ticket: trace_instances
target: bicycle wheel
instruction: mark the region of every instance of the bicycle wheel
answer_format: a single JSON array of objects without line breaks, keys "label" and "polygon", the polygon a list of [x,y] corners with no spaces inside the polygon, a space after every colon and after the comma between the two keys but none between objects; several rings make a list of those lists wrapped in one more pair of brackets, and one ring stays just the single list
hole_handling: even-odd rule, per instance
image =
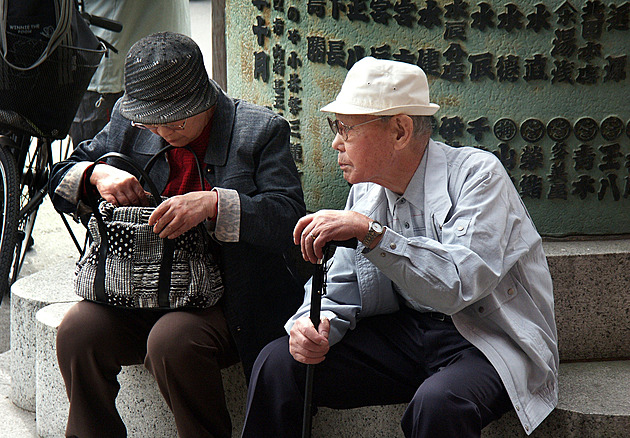
[{"label": "bicycle wheel", "polygon": [[23,156],[19,159],[23,163],[19,191],[19,208],[16,241],[10,279],[11,284],[16,281],[22,268],[26,252],[33,245],[32,233],[38,210],[46,195],[46,186],[48,181],[51,151],[50,140],[38,138],[35,145],[26,140],[22,146]]},{"label": "bicycle wheel", "polygon": [[19,209],[18,197],[14,195],[18,192],[18,173],[15,159],[13,155],[6,145],[4,139],[0,138],[0,202],[2,203],[0,210],[1,217],[0,240],[0,301],[9,292],[10,284],[10,273],[13,260],[17,228]]}]

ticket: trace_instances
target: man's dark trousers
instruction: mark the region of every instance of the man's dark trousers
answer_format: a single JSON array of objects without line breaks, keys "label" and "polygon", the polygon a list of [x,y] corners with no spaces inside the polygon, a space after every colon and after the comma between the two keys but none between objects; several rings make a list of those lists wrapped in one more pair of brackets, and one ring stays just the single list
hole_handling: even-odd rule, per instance
[{"label": "man's dark trousers", "polygon": [[[400,423],[406,437],[479,437],[482,428],[510,409],[512,405],[499,376],[483,354],[460,335],[448,317],[444,319],[435,314],[417,312],[407,308],[393,314],[370,317],[359,321],[355,329],[348,332],[342,341],[331,348],[325,360],[315,367],[313,398],[314,405],[335,408],[353,408],[363,406],[402,403],[410,403]],[[288,337],[283,337],[267,345],[260,354],[254,366],[248,393],[248,406],[243,437],[301,437],[304,386],[306,366],[294,360],[289,354]]]}]

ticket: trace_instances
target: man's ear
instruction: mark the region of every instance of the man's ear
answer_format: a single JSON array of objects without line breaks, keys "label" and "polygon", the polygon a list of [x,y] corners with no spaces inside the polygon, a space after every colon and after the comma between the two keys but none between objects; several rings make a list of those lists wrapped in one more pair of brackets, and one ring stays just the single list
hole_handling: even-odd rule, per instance
[{"label": "man's ear", "polygon": [[394,128],[396,133],[396,149],[402,149],[408,145],[411,140],[413,136],[413,122],[412,118],[407,115],[396,115],[393,120],[394,124]]}]

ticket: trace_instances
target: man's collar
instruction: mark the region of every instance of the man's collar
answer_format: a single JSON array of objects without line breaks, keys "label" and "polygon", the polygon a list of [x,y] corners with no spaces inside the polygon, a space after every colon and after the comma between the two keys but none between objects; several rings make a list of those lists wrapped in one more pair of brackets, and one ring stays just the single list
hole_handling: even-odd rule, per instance
[{"label": "man's collar", "polygon": [[386,188],[385,189],[385,193],[387,197],[389,212],[393,215],[395,203],[401,198],[404,198],[406,201],[411,203],[416,208],[420,210],[424,208],[424,182],[427,164],[427,158],[429,145],[427,144],[420,162],[405,191],[401,196]]}]

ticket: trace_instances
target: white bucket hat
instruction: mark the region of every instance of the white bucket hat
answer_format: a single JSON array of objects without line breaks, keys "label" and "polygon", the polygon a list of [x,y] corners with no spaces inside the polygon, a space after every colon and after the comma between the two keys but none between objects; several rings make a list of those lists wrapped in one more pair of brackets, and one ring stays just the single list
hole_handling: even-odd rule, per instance
[{"label": "white bucket hat", "polygon": [[427,77],[423,70],[418,66],[402,62],[377,59],[370,57],[366,57],[355,63],[348,73],[336,100],[323,107],[320,111],[340,114],[355,115],[395,115],[399,114],[428,116],[432,115],[439,109],[439,105],[430,102]]}]

